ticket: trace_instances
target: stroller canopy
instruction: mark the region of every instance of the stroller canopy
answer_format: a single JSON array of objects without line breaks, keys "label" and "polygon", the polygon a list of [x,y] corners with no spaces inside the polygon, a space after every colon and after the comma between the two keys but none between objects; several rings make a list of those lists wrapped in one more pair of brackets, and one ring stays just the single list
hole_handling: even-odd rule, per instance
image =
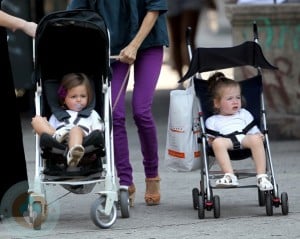
[{"label": "stroller canopy", "polygon": [[183,82],[198,73],[209,71],[218,70],[228,68],[244,66],[252,66],[256,68],[260,67],[261,68],[274,70],[278,68],[269,63],[264,56],[261,47],[256,42],[252,41],[247,41],[242,44],[236,46],[224,48],[205,48],[201,47],[196,49],[193,53],[191,63],[187,72],[182,78],[179,82]]},{"label": "stroller canopy", "polygon": [[78,10],[54,12],[44,17],[38,25],[35,41],[35,53],[36,79],[60,79],[64,74],[72,72],[83,72],[89,75],[106,77],[109,76],[109,37],[105,23],[99,14],[91,10],[78,9]]}]

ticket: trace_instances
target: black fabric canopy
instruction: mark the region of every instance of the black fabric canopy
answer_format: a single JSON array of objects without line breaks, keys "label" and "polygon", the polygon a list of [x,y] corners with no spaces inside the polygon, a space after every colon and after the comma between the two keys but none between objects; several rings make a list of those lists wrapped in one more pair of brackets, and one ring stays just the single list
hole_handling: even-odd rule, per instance
[{"label": "black fabric canopy", "polygon": [[231,47],[219,48],[207,48],[201,47],[194,50],[191,62],[189,68],[187,72],[182,78],[179,83],[183,82],[193,76],[197,73],[201,73],[203,72],[223,69],[244,66],[252,66],[256,68],[269,69],[274,70],[278,69],[278,68],[269,63],[266,59],[259,44],[253,41],[247,41],[239,45]]}]

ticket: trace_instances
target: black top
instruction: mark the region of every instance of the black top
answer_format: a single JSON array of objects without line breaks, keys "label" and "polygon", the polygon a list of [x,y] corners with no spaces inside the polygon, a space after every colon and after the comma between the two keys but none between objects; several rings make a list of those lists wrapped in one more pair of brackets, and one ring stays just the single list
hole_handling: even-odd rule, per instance
[{"label": "black top", "polygon": [[[8,155],[2,160],[1,164],[2,164],[1,168],[10,173],[4,175],[4,170],[0,175],[0,196],[1,208],[10,212],[15,216],[22,216],[22,212],[21,207],[24,207],[24,200],[17,203],[17,199],[23,195],[23,193],[27,193],[28,189],[26,162],[23,145],[22,131],[18,107],[15,94],[13,78],[9,58],[6,29],[0,26],[0,83],[2,102],[4,102],[4,112],[9,112],[9,117],[4,117],[4,127],[10,130],[10,141],[7,138],[2,140],[2,149],[9,150]],[[4,214],[6,216],[12,216],[7,214],[0,211],[0,214]],[[12,208],[13,203],[17,208]],[[1,5],[2,0],[0,0],[0,9]]]}]

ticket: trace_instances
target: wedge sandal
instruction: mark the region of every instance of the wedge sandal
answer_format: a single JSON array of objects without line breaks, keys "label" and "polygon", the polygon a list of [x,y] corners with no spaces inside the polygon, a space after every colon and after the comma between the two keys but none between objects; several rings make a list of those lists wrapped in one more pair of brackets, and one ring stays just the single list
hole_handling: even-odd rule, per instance
[{"label": "wedge sandal", "polygon": [[144,196],[145,201],[148,206],[156,205],[160,204],[160,178],[158,177],[154,177],[156,178],[146,178],[145,180],[146,184],[146,188],[145,197]]}]

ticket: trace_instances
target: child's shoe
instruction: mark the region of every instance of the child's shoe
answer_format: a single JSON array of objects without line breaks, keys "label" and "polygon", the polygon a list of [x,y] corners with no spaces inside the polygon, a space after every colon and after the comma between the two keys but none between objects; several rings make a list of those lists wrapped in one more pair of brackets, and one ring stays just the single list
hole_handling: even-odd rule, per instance
[{"label": "child's shoe", "polygon": [[273,186],[271,182],[269,181],[268,176],[267,174],[259,174],[255,177],[257,177],[257,185],[261,191],[266,191],[273,190]]},{"label": "child's shoe", "polygon": [[60,143],[61,143],[66,140],[69,134],[70,130],[65,127],[63,127],[59,129],[53,134],[53,138],[54,138]]},{"label": "child's shoe", "polygon": [[224,188],[227,187],[235,187],[239,186],[239,183],[237,178],[234,174],[230,173],[225,173],[225,176],[224,174],[223,178],[217,180],[216,183],[216,187]]},{"label": "child's shoe", "polygon": [[154,178],[146,178],[145,180],[146,184],[146,188],[145,197],[144,196],[145,201],[148,206],[156,205],[160,204],[160,179],[158,176]]},{"label": "child's shoe", "polygon": [[84,154],[84,147],[81,145],[74,145],[69,151],[67,155],[67,163],[69,167],[76,167],[79,163]]}]

